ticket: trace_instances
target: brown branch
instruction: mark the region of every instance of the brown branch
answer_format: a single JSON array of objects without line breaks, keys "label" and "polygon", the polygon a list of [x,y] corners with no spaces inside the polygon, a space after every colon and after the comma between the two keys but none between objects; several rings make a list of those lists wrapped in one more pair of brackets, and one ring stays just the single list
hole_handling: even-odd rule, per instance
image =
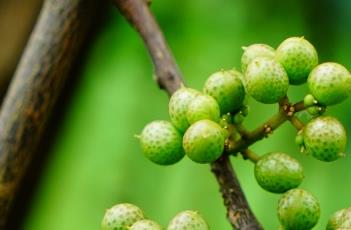
[{"label": "brown branch", "polygon": [[[169,95],[170,95],[181,86],[182,82],[181,75],[172,56],[170,51],[167,47],[166,42],[145,0],[113,0],[120,11],[136,29],[144,40],[145,44],[149,51],[153,61],[155,69],[157,81],[161,88],[165,89]],[[258,230],[262,228],[258,222],[250,209],[235,173],[229,161],[229,156],[224,154],[220,159],[213,163],[211,165],[212,170],[220,186],[220,190],[223,196],[225,205],[227,209],[227,215],[230,222],[234,229],[243,230]]]},{"label": "brown branch", "polygon": [[170,95],[180,87],[183,81],[181,74],[172,56],[171,52],[157,23],[148,6],[148,2],[145,0],[113,0],[120,11],[133,27],[137,30],[144,41],[147,48],[152,58],[154,64],[156,80],[160,87],[166,91]]},{"label": "brown branch", "polygon": [[18,188],[34,153],[37,149],[51,111],[65,81],[73,61],[86,34],[90,20],[96,6],[97,0],[46,0],[41,11],[39,18],[22,57],[4,100],[0,116],[0,229],[5,229],[6,222]]}]

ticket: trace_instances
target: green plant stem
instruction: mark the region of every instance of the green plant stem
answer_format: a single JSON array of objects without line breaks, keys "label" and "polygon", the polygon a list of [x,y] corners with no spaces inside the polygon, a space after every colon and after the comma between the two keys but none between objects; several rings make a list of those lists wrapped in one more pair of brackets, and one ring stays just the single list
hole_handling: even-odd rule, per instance
[{"label": "green plant stem", "polygon": [[228,155],[229,154],[236,154],[246,149],[251,145],[256,142],[266,137],[270,134],[277,128],[286,121],[288,120],[288,118],[283,110],[280,109],[278,113],[265,122],[260,126],[250,132],[246,132],[245,136],[242,137],[239,141],[231,143],[230,144],[226,151]]},{"label": "green plant stem", "polygon": [[244,159],[248,159],[254,163],[257,163],[258,159],[259,161],[260,156],[255,153],[251,150],[250,149],[246,149],[242,151],[241,150],[241,154],[242,154]]},{"label": "green plant stem", "polygon": [[296,116],[292,116],[289,120],[290,122],[298,131],[303,129],[304,127],[304,126],[303,122],[299,120]]}]

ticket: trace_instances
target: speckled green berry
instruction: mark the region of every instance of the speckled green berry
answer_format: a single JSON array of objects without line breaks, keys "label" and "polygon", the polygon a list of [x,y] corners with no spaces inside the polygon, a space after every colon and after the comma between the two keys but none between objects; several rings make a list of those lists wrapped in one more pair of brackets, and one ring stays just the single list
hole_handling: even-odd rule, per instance
[{"label": "speckled green berry", "polygon": [[323,161],[333,161],[337,159],[341,156],[343,156],[345,150],[347,139],[345,130],[343,126],[336,118],[328,116],[321,116],[311,120],[305,127],[303,132],[304,138],[304,142],[307,152],[317,159]]},{"label": "speckled green berry", "polygon": [[202,94],[197,96],[189,103],[186,115],[189,124],[192,124],[199,120],[208,119],[217,122],[219,122],[220,118],[220,109],[218,104],[216,100],[212,97],[211,96]]},{"label": "speckled green berry", "polygon": [[275,49],[265,44],[253,44],[247,47],[243,47],[244,52],[241,58],[241,69],[244,74],[246,73],[247,67],[250,63],[253,60],[258,57],[274,58],[275,56]]},{"label": "speckled green berry", "polygon": [[280,199],[278,203],[278,218],[281,224],[285,230],[309,230],[313,228],[317,223],[319,219],[320,215],[320,206],[318,200],[311,194],[303,189],[299,189],[295,188],[286,192]]},{"label": "speckled green berry", "polygon": [[162,227],[157,223],[151,220],[143,219],[145,220],[140,220],[136,222],[131,226],[129,230],[162,230]]},{"label": "speckled green berry", "polygon": [[351,208],[347,208],[339,210],[332,215],[329,219],[327,225],[326,230],[337,230],[342,229],[346,230],[351,229]]},{"label": "speckled green berry", "polygon": [[287,154],[279,152],[274,152],[265,155],[259,159],[255,166],[255,176],[256,180],[261,187],[266,190],[275,193],[283,193],[290,189],[298,187],[301,183],[304,177],[303,171],[302,167],[298,161]]},{"label": "speckled green berry", "polygon": [[171,220],[167,228],[167,230],[209,230],[209,228],[207,224],[203,218],[197,212],[189,210],[178,213],[172,220]]},{"label": "speckled green berry", "polygon": [[214,73],[206,81],[203,89],[204,93],[209,95],[213,97],[217,102],[220,108],[222,114],[235,111],[239,109],[242,105],[245,95],[245,90],[241,79],[243,78],[242,74],[235,70],[230,70],[226,71],[222,70]]},{"label": "speckled green berry", "polygon": [[214,161],[220,157],[223,151],[226,134],[226,131],[216,123],[212,121],[208,120],[200,120],[189,127],[184,135],[183,140],[183,145],[186,155],[192,160],[199,163],[209,163]]},{"label": "speckled green berry", "polygon": [[143,130],[139,137],[143,153],[148,159],[157,164],[164,165],[168,165],[173,164],[181,160],[184,156],[184,152],[182,146],[182,136],[178,130],[171,123],[167,121],[154,121],[146,125]]},{"label": "speckled green berry", "polygon": [[337,104],[343,101],[347,98],[351,91],[351,75],[349,71],[343,66],[337,63],[328,62],[319,65],[313,69],[309,76],[307,81],[310,92],[321,105],[332,105]]},{"label": "speckled green berry", "polygon": [[134,223],[145,218],[142,210],[138,207],[132,204],[127,203],[123,203],[114,206],[106,211],[106,212],[101,224],[101,229],[104,230],[129,230],[129,227]]},{"label": "speckled green berry", "polygon": [[259,102],[268,104],[275,103],[282,99],[286,94],[289,86],[289,82],[288,77],[284,69],[281,64],[272,59],[264,58],[256,58],[249,64],[247,70],[246,75],[244,79],[246,89],[249,95],[250,95]]},{"label": "speckled green berry", "polygon": [[292,37],[283,41],[279,46],[276,51],[276,58],[284,67],[289,77],[290,84],[297,85],[305,83],[311,70],[318,64],[318,55],[316,50],[312,44],[308,41],[302,37]]},{"label": "speckled green berry", "polygon": [[187,110],[190,103],[196,96],[200,94],[200,92],[190,88],[182,87],[174,93],[171,97],[169,103],[169,111],[170,119],[173,125],[182,133],[184,133],[189,126],[189,124],[186,117]]}]

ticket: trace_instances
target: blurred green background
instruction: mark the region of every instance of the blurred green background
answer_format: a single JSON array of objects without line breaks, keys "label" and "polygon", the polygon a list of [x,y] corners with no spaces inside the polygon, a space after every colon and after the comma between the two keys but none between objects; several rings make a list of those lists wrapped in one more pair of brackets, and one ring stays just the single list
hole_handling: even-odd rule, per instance
[{"label": "blurred green background", "polygon": [[[156,119],[168,119],[166,94],[159,90],[152,78],[153,68],[146,50],[141,40],[111,4],[106,11],[106,20],[87,54],[83,71],[78,84],[71,98],[52,151],[28,214],[23,228],[29,230],[57,230],[98,229],[105,210],[118,203],[131,202],[143,208],[147,216],[166,226],[169,220],[179,211],[189,209],[199,210],[214,230],[230,229],[217,184],[207,165],[196,164],[185,158],[175,166],[161,167],[150,162],[142,155],[137,141],[132,135],[139,133],[145,124]],[[153,0],[152,7],[189,86],[201,89],[206,78],[213,72],[223,68],[240,68],[241,47],[254,43],[266,43],[275,47],[288,36],[304,36],[314,44],[319,52],[321,62],[337,61],[351,69],[351,1],[308,1],[212,0],[193,0],[187,1],[165,0]],[[268,139],[257,143],[252,149],[261,155],[271,151],[284,151],[299,159],[304,166],[306,178],[301,186],[316,195],[321,205],[321,218],[315,229],[324,229],[327,219],[334,211],[351,205],[351,155],[332,163],[324,163],[300,154],[294,143],[295,129],[289,124],[285,124]],[[233,157],[232,161],[253,211],[266,229],[277,229],[276,206],[280,196],[263,191],[254,180],[252,163]],[[260,124],[276,111],[276,106],[259,104],[250,99],[250,114],[245,124],[251,129]],[[351,132],[351,99],[342,104],[329,109],[327,114],[334,114],[342,121],[348,132]],[[291,87],[288,95],[295,101],[301,99],[307,90],[303,87]],[[349,143],[348,154],[351,149]]]}]

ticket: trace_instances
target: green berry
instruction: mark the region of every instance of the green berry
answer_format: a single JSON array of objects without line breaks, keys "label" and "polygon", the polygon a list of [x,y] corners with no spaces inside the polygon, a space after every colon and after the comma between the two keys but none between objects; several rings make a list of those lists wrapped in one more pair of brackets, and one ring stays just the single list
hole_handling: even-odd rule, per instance
[{"label": "green berry", "polygon": [[129,227],[134,223],[145,218],[142,210],[138,207],[132,204],[127,203],[123,203],[114,206],[106,211],[105,215],[101,224],[101,229],[104,230],[129,230]]},{"label": "green berry", "polygon": [[314,95],[308,94],[304,97],[304,106],[307,107],[308,107],[318,104],[318,101],[316,100],[315,99],[313,96]]},{"label": "green berry", "polygon": [[320,104],[325,105],[332,105],[337,104],[343,101],[347,98],[351,91],[351,75],[347,69],[343,66],[337,63],[328,62],[319,65],[313,69],[309,76],[307,81],[309,89],[311,93]]},{"label": "green berry", "polygon": [[262,103],[268,104],[275,103],[282,99],[286,94],[289,86],[289,82],[288,77],[284,69],[281,64],[272,59],[264,58],[256,58],[248,66],[245,78],[245,83],[246,89],[249,95],[250,95],[258,101]]},{"label": "green berry", "polygon": [[330,218],[327,224],[326,230],[334,230],[343,229],[348,230],[346,229],[351,229],[351,208],[344,208],[346,209],[342,209],[334,213]]},{"label": "green berry", "polygon": [[287,192],[283,195],[279,201],[278,206],[278,218],[281,224],[285,230],[309,230],[313,228],[317,223],[319,219],[320,215],[320,206],[318,201],[313,195],[306,191],[302,189],[292,189]]},{"label": "green berry", "polygon": [[235,111],[239,109],[243,102],[245,95],[245,90],[241,79],[243,78],[241,73],[235,70],[231,70],[227,71],[219,71],[211,75],[207,80],[204,86],[204,93],[209,95],[213,97],[218,103],[220,110],[222,114]]},{"label": "green berry", "polygon": [[310,115],[315,116],[319,116],[323,114],[325,112],[326,108],[322,106],[311,106],[307,108],[307,111]]},{"label": "green berry", "polygon": [[247,47],[243,47],[244,51],[244,52],[241,58],[241,69],[244,74],[246,73],[247,67],[251,62],[253,60],[258,57],[274,58],[275,56],[275,50],[271,47],[265,44],[253,44]]},{"label": "green berry", "polygon": [[299,146],[303,146],[304,144],[303,133],[299,132],[296,136],[295,139],[295,143]]},{"label": "green berry", "polygon": [[304,129],[304,142],[307,152],[317,159],[323,161],[333,161],[337,159],[341,156],[343,156],[345,150],[347,139],[345,130],[343,126],[336,118],[328,116],[321,116],[312,120],[308,123]]},{"label": "green berry", "polygon": [[187,111],[187,119],[190,125],[200,120],[207,119],[217,122],[219,122],[220,118],[220,109],[218,104],[216,100],[212,97],[208,95],[199,95],[196,97],[189,103]]},{"label": "green berry", "polygon": [[292,37],[283,41],[279,46],[276,51],[276,58],[284,67],[289,77],[290,84],[297,85],[305,83],[311,70],[318,64],[318,55],[316,50],[312,44],[302,37]]},{"label": "green berry", "polygon": [[233,118],[230,113],[229,113],[222,115],[220,119],[219,123],[221,127],[226,128],[231,124],[232,124]]},{"label": "green berry", "polygon": [[184,133],[189,126],[186,116],[188,106],[193,99],[198,95],[200,94],[200,92],[190,88],[182,87],[176,91],[171,97],[169,103],[169,111],[170,119],[173,125],[182,133]]},{"label": "green berry", "polygon": [[162,227],[157,223],[151,220],[143,219],[145,220],[140,220],[136,222],[131,226],[129,230],[162,230]]},{"label": "green berry", "polygon": [[264,156],[259,159],[255,166],[255,177],[259,185],[264,189],[271,192],[276,193],[282,193],[286,191],[299,186],[304,178],[303,169],[299,162],[285,153],[275,152],[264,155]]},{"label": "green berry", "polygon": [[233,119],[233,123],[236,124],[240,124],[244,121],[245,117],[242,113],[243,112],[238,112],[238,113],[234,115]]},{"label": "green berry", "polygon": [[214,161],[220,157],[223,151],[226,134],[225,130],[216,123],[212,121],[208,120],[200,120],[189,127],[184,135],[183,140],[183,145],[186,155],[192,160],[199,163],[209,163]]},{"label": "green berry", "polygon": [[180,213],[175,216],[170,222],[167,228],[167,230],[209,230],[209,228],[207,224],[203,218],[197,212],[189,210]]},{"label": "green berry", "polygon": [[145,126],[140,136],[140,141],[143,153],[148,159],[157,164],[164,165],[168,165],[173,164],[181,160],[184,156],[184,152],[182,146],[182,136],[179,132],[170,122],[166,121],[153,121]]}]

